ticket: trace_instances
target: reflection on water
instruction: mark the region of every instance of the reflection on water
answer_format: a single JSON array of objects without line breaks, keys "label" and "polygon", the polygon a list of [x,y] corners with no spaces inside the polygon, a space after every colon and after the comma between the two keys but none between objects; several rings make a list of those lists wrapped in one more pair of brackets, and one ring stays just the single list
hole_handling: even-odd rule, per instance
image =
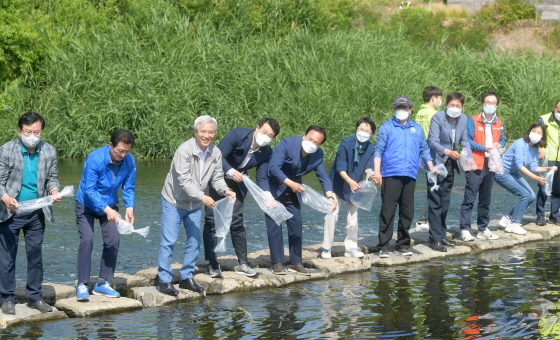
[{"label": "reflection on water", "polygon": [[[305,283],[250,293],[215,296],[176,305],[145,309],[137,312],[92,318],[66,320],[21,326],[0,331],[0,339],[281,339],[560,339],[558,298],[559,290],[560,250],[556,244],[542,244],[466,257],[442,259],[416,265],[373,269],[369,272],[339,276],[320,282]],[[161,187],[171,161],[151,161],[138,163],[136,227],[151,226],[150,235],[145,239],[135,234],[122,236],[117,271],[127,273],[156,266],[159,238],[159,203]],[[57,223],[47,226],[44,245],[45,281],[74,284],[77,250],[79,239],[75,224],[72,201],[67,199],[55,208]],[[249,252],[267,248],[266,231],[261,210],[248,198],[245,213]],[[323,215],[304,208],[308,220],[304,222],[304,245],[321,243]],[[82,161],[62,160],[60,166],[61,185],[77,185],[81,174]],[[360,236],[377,235],[378,200],[371,213],[360,211]],[[464,182],[461,175],[454,189],[448,224],[457,225]],[[508,212],[514,200],[511,195],[496,187],[493,193],[493,213]],[[97,230],[93,256],[92,275],[96,275],[102,248],[100,234]],[[425,179],[420,177],[417,184],[416,213],[420,211],[425,195]],[[25,256],[18,254],[18,285],[25,285]],[[344,236],[344,218],[341,218],[334,239],[342,242]],[[180,239],[174,258],[179,259],[184,248],[184,239]],[[317,179],[313,174],[304,180],[318,188]],[[229,240],[227,254],[233,254]]]},{"label": "reflection on water", "polygon": [[131,313],[83,319],[70,319],[0,330],[0,339],[233,339],[485,339],[560,339],[560,306],[558,300],[560,289],[558,271],[560,265],[559,248],[556,244],[542,243],[509,250],[500,251],[474,256],[435,260],[428,263],[390,268],[374,268],[367,272],[334,277],[328,280],[296,284],[287,287],[259,290],[252,293],[219,295],[174,305],[146,309]]}]

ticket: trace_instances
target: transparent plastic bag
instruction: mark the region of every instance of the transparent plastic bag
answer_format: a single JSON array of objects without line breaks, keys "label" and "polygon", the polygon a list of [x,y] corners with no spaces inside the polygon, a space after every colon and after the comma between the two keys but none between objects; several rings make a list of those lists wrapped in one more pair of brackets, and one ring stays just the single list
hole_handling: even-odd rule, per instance
[{"label": "transparent plastic bag", "polygon": [[544,185],[543,189],[545,193],[547,196],[551,196],[552,192],[552,188],[554,177],[555,172],[557,168],[558,167],[554,166],[547,172],[546,171],[545,179],[546,177],[546,182]]},{"label": "transparent plastic bag", "polygon": [[440,176],[447,177],[448,173],[447,169],[446,169],[445,165],[441,164],[439,164],[434,167],[432,171],[427,171],[427,173],[428,181],[434,184],[430,190],[431,191],[433,191],[439,189],[439,185],[437,183],[437,176],[433,173],[437,172],[439,177]]},{"label": "transparent plastic bag", "polygon": [[459,159],[459,163],[463,170],[466,171],[477,170],[477,165],[474,160],[472,156],[472,153],[470,149],[463,149],[461,152],[461,158]]},{"label": "transparent plastic bag", "polygon": [[133,225],[130,223],[126,221],[119,216],[119,217],[116,222],[117,227],[119,234],[128,234],[137,233],[145,238],[146,238],[149,232],[150,228],[149,226],[139,229],[135,229]]},{"label": "transparent plastic bag", "polygon": [[215,208],[213,209],[214,215],[214,221],[216,232],[215,236],[221,239],[216,246],[214,250],[216,252],[223,252],[226,250],[225,239],[230,229],[235,198],[230,197],[226,197],[215,202]]},{"label": "transparent plastic bag", "polygon": [[18,206],[16,212],[17,213],[22,213],[34,211],[53,204],[55,198],[62,197],[69,197],[74,196],[74,189],[73,185],[62,188],[64,189],[58,193],[60,194],[46,196],[41,198],[18,202]]},{"label": "transparent plastic bag", "polygon": [[501,156],[500,154],[500,150],[496,148],[492,148],[489,154],[488,162],[489,170],[498,174],[502,174],[504,173]]},{"label": "transparent plastic bag", "polygon": [[302,184],[305,190],[302,194],[302,199],[303,203],[316,210],[320,212],[327,213],[332,213],[333,209],[332,203],[322,194],[316,191],[307,185]]},{"label": "transparent plastic bag", "polygon": [[369,211],[373,208],[374,199],[378,191],[373,181],[368,181],[367,178],[364,180],[359,182],[358,184],[361,188],[350,194],[350,200],[353,204],[362,209]]},{"label": "transparent plastic bag", "polygon": [[285,207],[279,202],[274,199],[271,194],[264,191],[256,184],[246,175],[243,175],[243,180],[248,190],[251,194],[256,202],[264,213],[274,220],[277,225],[281,225],[284,221],[294,216],[287,211]]}]

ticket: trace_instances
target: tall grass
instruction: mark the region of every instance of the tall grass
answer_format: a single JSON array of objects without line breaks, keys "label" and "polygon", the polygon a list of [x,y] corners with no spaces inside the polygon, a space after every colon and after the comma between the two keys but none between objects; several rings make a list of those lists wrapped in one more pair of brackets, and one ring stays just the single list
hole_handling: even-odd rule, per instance
[{"label": "tall grass", "polygon": [[209,114],[219,119],[218,139],[235,126],[254,127],[260,116],[276,117],[283,128],[280,138],[302,134],[309,124],[324,125],[330,138],[325,147],[328,158],[332,158],[339,140],[354,133],[354,124],[361,116],[370,115],[378,125],[391,117],[392,100],[399,95],[410,95],[417,109],[421,103],[421,91],[427,85],[438,85],[446,92],[461,91],[468,97],[464,111],[469,115],[479,112],[479,96],[485,91],[495,90],[503,97],[498,114],[504,119],[507,136],[511,139],[520,137],[528,125],[550,109],[557,99],[560,87],[554,76],[560,71],[560,66],[553,58],[472,52],[463,48],[451,51],[413,47],[401,33],[382,33],[378,31],[338,31],[327,34],[315,34],[302,30],[277,38],[254,36],[231,42],[228,29],[192,22],[182,17],[173,18],[155,10],[149,20],[139,28],[116,23],[105,28],[102,33],[86,32],[79,26],[67,28],[63,33],[74,42],[64,50],[53,47],[40,70],[28,71],[17,86],[9,91],[14,104],[0,109],[0,130],[2,142],[14,138],[17,116],[28,110],[40,111],[47,118],[46,140],[56,146],[61,157],[81,157],[107,142],[112,131],[119,128],[131,129],[138,138],[134,153],[139,158],[170,158],[180,143],[191,136],[193,120],[201,114]]}]

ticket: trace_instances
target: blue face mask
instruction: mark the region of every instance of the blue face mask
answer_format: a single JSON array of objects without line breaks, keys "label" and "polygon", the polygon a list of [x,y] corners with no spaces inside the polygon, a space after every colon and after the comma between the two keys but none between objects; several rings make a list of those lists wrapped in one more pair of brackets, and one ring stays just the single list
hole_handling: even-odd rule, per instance
[{"label": "blue face mask", "polygon": [[491,115],[495,113],[497,109],[497,106],[493,105],[484,105],[483,108],[483,112],[487,114]]}]

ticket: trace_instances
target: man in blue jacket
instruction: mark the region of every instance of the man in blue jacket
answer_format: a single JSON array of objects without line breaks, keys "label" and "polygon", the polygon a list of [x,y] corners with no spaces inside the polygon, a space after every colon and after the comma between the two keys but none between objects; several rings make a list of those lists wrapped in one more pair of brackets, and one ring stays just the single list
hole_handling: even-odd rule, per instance
[{"label": "man in blue jacket", "polygon": [[134,143],[134,136],[129,130],[118,130],[112,134],[109,144],[90,153],[85,162],[82,176],[76,196],[75,212],[77,217],[77,226],[80,236],[80,243],[78,253],[78,276],[77,299],[81,301],[89,301],[88,285],[90,281],[91,261],[91,256],[93,245],[93,236],[95,219],[99,220],[104,243],[100,266],[99,279],[93,290],[93,294],[116,298],[120,297],[119,293],[114,290],[107,281],[113,279],[115,270],[120,242],[120,237],[115,222],[120,218],[117,193],[122,184],[122,193],[125,209],[125,220],[130,223],[134,223],[133,208],[134,210],[136,167],[134,158],[130,153]]},{"label": "man in blue jacket", "polygon": [[414,211],[414,194],[420,156],[431,171],[433,166],[429,148],[423,133],[422,127],[409,119],[412,109],[412,102],[408,97],[400,96],[394,100],[394,118],[384,123],[379,129],[374,158],[374,181],[381,186],[381,192],[382,204],[379,219],[379,256],[383,258],[389,257],[389,243],[393,235],[393,223],[397,205],[399,206],[399,216],[397,240],[395,247],[395,251],[407,256],[411,255],[409,229],[412,222]]},{"label": "man in blue jacket", "polygon": [[[247,256],[247,247],[246,234],[243,222],[243,215],[244,199],[247,194],[247,189],[243,182],[243,175],[248,170],[256,167],[256,180],[259,187],[265,191],[270,191],[268,183],[268,163],[272,154],[272,148],[268,145],[280,131],[280,127],[276,119],[264,117],[259,121],[256,129],[242,128],[236,128],[228,132],[218,145],[218,149],[222,152],[222,163],[226,185],[237,194],[233,209],[232,220],[230,228],[232,243],[237,256],[239,265],[236,270],[237,275],[256,276],[258,272],[250,266]],[[223,276],[214,250],[216,243],[214,217],[213,209],[206,207],[203,237],[205,252],[205,259],[209,261],[208,273],[211,278]],[[213,187],[209,185],[209,195],[216,201],[222,198]]]},{"label": "man in blue jacket", "polygon": [[[333,196],[331,181],[325,170],[323,160],[324,153],[320,147],[327,139],[326,131],[321,126],[311,125],[306,131],[303,137],[299,136],[284,138],[276,147],[269,163],[269,185],[272,196],[286,207],[287,211],[294,216],[287,220],[290,260],[289,271],[298,272],[308,276],[311,272],[303,267],[302,256],[302,231],[301,208],[301,194],[304,190],[302,184],[302,177],[314,170],[327,197],[332,203],[336,210],[336,201]],[[282,232],[282,227],[278,225],[269,216],[265,215],[271,260],[273,264],[272,269],[273,273],[279,275],[285,274],[283,263],[285,259]]]},{"label": "man in blue jacket", "polygon": [[356,124],[356,131],[355,135],[344,138],[339,145],[333,166],[330,173],[330,178],[333,184],[334,197],[337,199],[337,209],[331,214],[325,215],[324,233],[324,237],[322,245],[323,250],[321,254],[321,258],[331,258],[331,248],[333,241],[335,227],[338,217],[340,206],[345,201],[347,210],[345,248],[345,257],[363,257],[364,253],[358,250],[357,237],[358,239],[358,206],[354,205],[350,200],[350,194],[361,188],[358,182],[362,180],[364,175],[373,178],[373,167],[374,145],[369,140],[377,128],[370,117],[362,117]]}]

